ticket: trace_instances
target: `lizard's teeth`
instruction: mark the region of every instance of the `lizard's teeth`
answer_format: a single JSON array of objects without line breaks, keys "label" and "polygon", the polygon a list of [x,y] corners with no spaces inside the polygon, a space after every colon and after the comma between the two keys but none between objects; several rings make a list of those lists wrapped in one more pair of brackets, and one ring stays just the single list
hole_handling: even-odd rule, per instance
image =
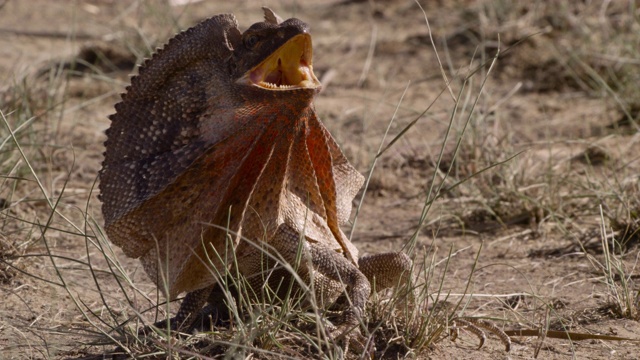
[{"label": "lizard's teeth", "polygon": [[284,85],[279,85],[264,81],[260,81],[260,86],[267,88],[274,89],[287,89],[295,87],[296,86],[291,85],[287,85],[283,84]]}]

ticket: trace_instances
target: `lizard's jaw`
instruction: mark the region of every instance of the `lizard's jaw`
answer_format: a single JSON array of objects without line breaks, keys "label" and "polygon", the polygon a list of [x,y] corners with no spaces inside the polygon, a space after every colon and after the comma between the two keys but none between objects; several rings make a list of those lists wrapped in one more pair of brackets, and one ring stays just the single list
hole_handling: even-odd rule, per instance
[{"label": "lizard's jaw", "polygon": [[302,89],[317,89],[321,87],[320,83],[313,73],[312,60],[312,49],[311,38],[309,34],[304,33],[295,36],[288,41],[266,59],[245,74],[239,81],[239,82],[256,86],[269,90],[277,90],[275,91]]}]

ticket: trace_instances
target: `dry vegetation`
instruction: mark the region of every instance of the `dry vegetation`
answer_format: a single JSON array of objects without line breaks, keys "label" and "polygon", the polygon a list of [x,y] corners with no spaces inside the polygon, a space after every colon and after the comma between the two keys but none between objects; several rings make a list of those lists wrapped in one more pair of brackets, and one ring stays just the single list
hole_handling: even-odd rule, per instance
[{"label": "dry vegetation", "polygon": [[[376,1],[272,1],[267,4],[285,18],[297,16],[313,26],[315,69],[325,88],[315,104],[320,115],[357,168],[369,177],[351,233],[354,242],[364,254],[404,247],[415,259],[414,299],[407,300],[406,292],[372,298],[366,327],[377,348],[376,358],[458,358],[632,359],[640,356],[640,287],[639,283],[640,193],[640,8],[635,1],[419,1],[426,13],[412,0]],[[231,325],[191,336],[137,335],[138,327],[176,312],[176,304],[164,304],[162,292],[148,281],[136,260],[126,258],[104,238],[95,191],[107,120],[135,65],[175,33],[215,13],[234,12],[244,28],[261,18],[258,1],[202,2],[181,6],[159,1],[78,0],[73,7],[64,2],[0,0],[0,298],[0,358],[100,359],[104,356],[170,358],[214,357],[267,358],[342,357],[341,349],[323,337],[318,312],[296,309],[296,299],[276,306],[240,304]],[[509,355],[497,337],[490,334],[482,350],[461,317],[488,319],[504,330],[539,330],[538,337],[514,337]],[[596,334],[633,339],[628,341],[578,340],[578,334]],[[575,341],[550,337],[569,332]]]}]

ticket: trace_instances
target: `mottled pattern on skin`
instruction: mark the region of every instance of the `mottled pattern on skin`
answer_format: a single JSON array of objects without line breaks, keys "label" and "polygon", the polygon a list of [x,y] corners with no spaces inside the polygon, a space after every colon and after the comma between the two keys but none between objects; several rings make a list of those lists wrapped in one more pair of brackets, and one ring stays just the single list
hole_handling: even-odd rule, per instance
[{"label": "mottled pattern on skin", "polygon": [[293,18],[277,24],[276,15],[266,13],[266,21],[256,24],[240,34],[234,15],[217,15],[176,36],[143,65],[115,110],[107,136],[105,157],[100,175],[100,187],[106,231],[112,242],[121,247],[128,256],[140,258],[146,271],[160,288],[168,288],[171,299],[184,292],[189,293],[175,319],[188,323],[202,307],[217,283],[214,269],[222,273],[236,262],[238,272],[249,278],[251,287],[259,289],[266,285],[276,286],[291,274],[281,271],[268,279],[257,275],[282,264],[266,260],[265,251],[289,264],[295,262],[299,249],[303,250],[302,263],[298,270],[301,278],[316,285],[316,296],[328,304],[346,292],[351,302],[337,333],[353,328],[362,314],[374,278],[384,279],[384,287],[396,285],[401,274],[408,273],[412,262],[402,253],[384,254],[380,257],[359,259],[357,250],[340,229],[350,215],[354,197],[363,183],[363,177],[350,165],[325,127],[319,120],[312,103],[320,88],[316,86],[283,91],[242,84],[237,81],[293,37],[308,32],[308,25]]}]

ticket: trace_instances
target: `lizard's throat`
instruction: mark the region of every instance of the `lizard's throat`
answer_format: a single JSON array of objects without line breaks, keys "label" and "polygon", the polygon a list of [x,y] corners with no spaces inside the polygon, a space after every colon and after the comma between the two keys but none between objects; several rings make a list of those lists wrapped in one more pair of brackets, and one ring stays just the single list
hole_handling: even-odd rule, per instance
[{"label": "lizard's throat", "polygon": [[313,73],[312,60],[312,48],[310,35],[305,33],[297,35],[288,41],[266,59],[245,74],[238,82],[255,86],[269,90],[282,91],[300,89],[318,89],[321,85]]}]

